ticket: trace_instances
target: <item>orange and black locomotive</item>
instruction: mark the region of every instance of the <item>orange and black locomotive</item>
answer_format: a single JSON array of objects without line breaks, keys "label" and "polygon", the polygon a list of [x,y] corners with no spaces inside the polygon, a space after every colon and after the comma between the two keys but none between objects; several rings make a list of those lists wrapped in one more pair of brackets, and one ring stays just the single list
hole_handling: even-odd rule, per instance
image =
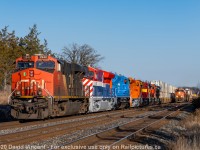
[{"label": "orange and black locomotive", "polygon": [[85,91],[82,85],[82,78],[88,74],[88,68],[80,65],[68,63],[65,61],[59,61],[53,57],[41,54],[37,54],[32,56],[26,55],[21,57],[16,60],[16,68],[12,76],[12,92],[9,98],[9,102],[11,106],[11,112],[12,116],[18,119],[24,120],[25,119],[42,119],[50,117],[69,115],[81,113],[85,113],[87,110],[89,97],[85,96]]}]

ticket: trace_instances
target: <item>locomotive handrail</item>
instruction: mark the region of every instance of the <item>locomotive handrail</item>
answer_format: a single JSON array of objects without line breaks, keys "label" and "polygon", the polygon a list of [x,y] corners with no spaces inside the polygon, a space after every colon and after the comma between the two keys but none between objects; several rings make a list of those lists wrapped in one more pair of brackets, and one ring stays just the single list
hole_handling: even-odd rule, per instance
[{"label": "locomotive handrail", "polygon": [[19,84],[21,81],[18,81],[17,84],[16,88],[14,89],[8,97],[8,104],[10,104],[10,99],[13,94],[18,88]]},{"label": "locomotive handrail", "polygon": [[[53,102],[53,97],[47,89],[43,88],[44,91],[51,97],[50,100],[49,113],[50,116],[52,114]],[[50,108],[50,106],[51,106],[51,107]]]},{"label": "locomotive handrail", "polygon": [[53,97],[48,90],[44,88],[43,90],[51,97],[53,98]]}]

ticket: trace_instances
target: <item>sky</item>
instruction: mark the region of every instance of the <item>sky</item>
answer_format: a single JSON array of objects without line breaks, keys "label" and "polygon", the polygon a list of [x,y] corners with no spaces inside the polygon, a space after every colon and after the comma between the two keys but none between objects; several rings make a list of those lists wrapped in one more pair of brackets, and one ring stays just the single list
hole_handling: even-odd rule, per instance
[{"label": "sky", "polygon": [[38,29],[41,33],[39,39],[47,39],[49,48],[57,53],[61,53],[64,46],[68,46],[73,43],[82,44],[88,44],[94,48],[98,53],[106,58],[98,64],[102,69],[143,80],[161,80],[175,86],[197,86],[198,81],[200,83],[200,19],[200,0],[0,0],[0,29],[9,26],[9,31],[15,30],[17,36],[24,36],[28,34],[29,28],[37,23]]}]

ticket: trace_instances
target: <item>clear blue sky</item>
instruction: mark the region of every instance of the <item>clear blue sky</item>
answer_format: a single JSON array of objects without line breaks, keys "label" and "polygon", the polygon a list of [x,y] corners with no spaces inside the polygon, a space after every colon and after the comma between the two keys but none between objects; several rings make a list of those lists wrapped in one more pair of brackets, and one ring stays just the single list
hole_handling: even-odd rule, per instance
[{"label": "clear blue sky", "polygon": [[200,79],[200,1],[198,0],[121,0],[11,0],[0,0],[1,7],[0,12],[0,29],[9,24],[9,30],[15,30],[18,36],[25,36],[28,32],[28,28],[34,24],[38,24],[38,28],[41,33],[40,38],[42,40],[46,38],[49,44],[49,48],[56,52],[60,52],[63,47],[75,42],[79,44],[87,43],[96,49],[101,55],[105,56],[105,60],[99,64],[102,69],[123,74],[144,80],[161,80],[177,86],[196,86]]}]

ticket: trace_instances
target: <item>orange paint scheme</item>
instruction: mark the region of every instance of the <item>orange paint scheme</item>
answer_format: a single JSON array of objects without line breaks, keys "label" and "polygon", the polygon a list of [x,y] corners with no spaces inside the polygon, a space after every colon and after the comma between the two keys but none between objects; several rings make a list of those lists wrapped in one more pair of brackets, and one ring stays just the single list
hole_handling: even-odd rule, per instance
[{"label": "orange paint scheme", "polygon": [[132,100],[135,99],[140,99],[141,97],[141,88],[142,82],[140,80],[136,80],[132,78],[129,78],[130,84],[130,106],[132,106]]},{"label": "orange paint scheme", "polygon": [[186,91],[184,89],[180,88],[178,88],[177,90],[176,88],[175,95],[176,100],[185,100],[186,96]]},{"label": "orange paint scheme", "polygon": [[[53,84],[54,80],[54,73],[57,68],[57,60],[54,58],[50,56],[47,56],[47,58],[41,58],[37,55],[33,55],[35,56],[27,57],[21,57],[16,60],[16,68],[17,68],[14,73],[12,75],[12,91],[20,91],[21,94],[19,95],[24,96],[32,96],[37,95],[38,90],[41,90],[43,96],[47,96],[49,92],[50,95],[54,95],[54,88]],[[53,72],[48,72],[44,70],[37,69],[36,66],[36,62],[38,61],[43,61],[43,62],[47,61],[51,61],[55,63],[55,70],[51,71]],[[34,66],[33,66],[30,68],[19,69],[18,67],[17,67],[18,61],[19,63],[30,62],[34,62]]]},{"label": "orange paint scheme", "polygon": [[[12,74],[12,92],[9,98],[10,103],[11,107],[11,114],[14,118],[21,119],[42,119],[47,118],[50,116],[54,117],[57,116],[63,116],[81,113],[85,113],[87,111],[87,107],[88,97],[86,97],[82,84],[82,80],[84,76],[88,71],[88,68],[76,64],[58,60],[53,57],[41,54],[36,54],[31,57],[28,55],[21,57],[16,60],[16,68]],[[71,101],[68,103],[66,102]]]},{"label": "orange paint scheme", "polygon": [[134,99],[140,98],[141,94],[141,81],[140,80],[136,80],[131,78],[129,78],[130,82],[130,96],[133,100]]},{"label": "orange paint scheme", "polygon": [[150,98],[156,98],[156,85],[155,84],[151,84],[150,93]]}]

